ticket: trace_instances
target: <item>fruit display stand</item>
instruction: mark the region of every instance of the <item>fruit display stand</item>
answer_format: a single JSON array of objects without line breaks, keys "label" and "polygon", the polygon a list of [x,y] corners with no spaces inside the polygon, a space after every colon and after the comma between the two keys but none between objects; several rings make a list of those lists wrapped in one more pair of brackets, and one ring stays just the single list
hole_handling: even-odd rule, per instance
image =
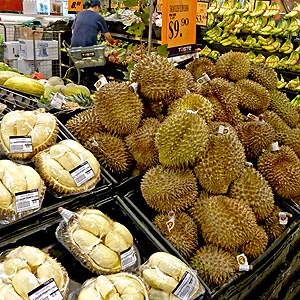
[{"label": "fruit display stand", "polygon": [[[298,209],[282,200],[278,204],[282,209],[292,214],[293,218],[289,220],[289,224],[285,231],[273,242],[267,250],[251,263],[253,270],[241,273],[237,273],[225,284],[209,291],[205,299],[258,299],[262,300],[273,299],[274,291],[274,287],[277,287],[277,293],[279,293],[283,287],[290,283],[291,277],[297,276],[299,268],[299,263],[296,258],[299,256],[300,234],[300,214]],[[147,205],[140,191],[132,191],[123,197],[125,202],[146,225],[153,234],[159,238],[162,244],[172,246],[168,240],[162,236],[158,229],[153,225],[152,221],[157,214],[154,210]]]}]

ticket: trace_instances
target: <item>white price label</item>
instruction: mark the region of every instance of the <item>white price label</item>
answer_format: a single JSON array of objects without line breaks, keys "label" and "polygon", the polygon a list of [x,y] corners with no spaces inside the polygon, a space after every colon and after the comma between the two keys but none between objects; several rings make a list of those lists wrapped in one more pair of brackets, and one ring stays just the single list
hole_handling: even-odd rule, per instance
[{"label": "white price label", "polygon": [[284,212],[279,212],[279,221],[280,225],[287,225],[288,223],[288,217],[286,213]]},{"label": "white price label", "polygon": [[79,187],[89,180],[95,176],[93,175],[95,175],[88,162],[86,161],[84,162],[69,172],[70,174],[73,178],[77,186]]},{"label": "white price label", "polygon": [[54,108],[60,109],[62,105],[66,103],[65,98],[65,97],[62,93],[58,92],[54,94],[51,100],[50,105]]},{"label": "white price label", "polygon": [[240,272],[245,271],[246,272],[250,270],[250,266],[248,264],[246,265],[239,265],[239,271],[242,271]]},{"label": "white price label", "polygon": [[196,282],[196,278],[193,275],[186,271],[178,284],[172,292],[172,293],[180,299],[183,300],[189,300],[192,293],[194,290]]},{"label": "white price label", "polygon": [[242,253],[242,254],[236,256],[237,261],[239,265],[239,271],[249,271],[250,269],[246,255]]},{"label": "white price label", "polygon": [[259,121],[259,117],[254,115],[255,114],[248,113],[247,116],[247,118],[251,119],[255,121]]},{"label": "white price label", "polygon": [[102,76],[94,85],[96,87],[97,91],[99,91],[101,87],[102,87],[107,84],[108,84],[108,82],[106,78],[107,77]]},{"label": "white price label", "polygon": [[279,151],[280,149],[278,142],[274,142],[276,143],[272,143],[271,146],[272,151]]},{"label": "white price label", "polygon": [[16,193],[15,194],[15,199],[16,209],[17,213],[23,212],[25,211],[39,209],[40,206],[39,201],[39,194],[38,189],[35,189],[27,191]]},{"label": "white price label", "polygon": [[211,80],[209,76],[205,73],[203,76],[198,79],[197,78],[197,82],[200,84],[203,84],[210,81]]},{"label": "white price label", "polygon": [[218,131],[219,134],[224,134],[225,135],[230,133],[229,128],[222,125],[220,125]]},{"label": "white price label", "polygon": [[133,245],[131,245],[128,249],[121,252],[120,253],[121,266],[121,270],[123,270],[132,266],[136,263],[137,259],[134,249]]},{"label": "white price label", "polygon": [[32,153],[33,151],[31,136],[10,136],[9,139],[10,149],[10,153]]},{"label": "white price label", "polygon": [[138,88],[138,83],[134,82],[133,83],[129,85],[129,86],[133,88],[135,94],[137,94]]},{"label": "white price label", "polygon": [[63,298],[53,278],[52,278],[47,281],[28,293],[29,300],[62,300]]}]

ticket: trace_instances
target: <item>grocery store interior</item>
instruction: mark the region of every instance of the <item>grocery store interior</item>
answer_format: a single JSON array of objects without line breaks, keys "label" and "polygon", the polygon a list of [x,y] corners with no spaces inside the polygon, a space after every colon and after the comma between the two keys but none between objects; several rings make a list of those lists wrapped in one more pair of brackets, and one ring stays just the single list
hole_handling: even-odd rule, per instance
[{"label": "grocery store interior", "polygon": [[267,300],[300,300],[300,0],[0,0],[0,300]]}]

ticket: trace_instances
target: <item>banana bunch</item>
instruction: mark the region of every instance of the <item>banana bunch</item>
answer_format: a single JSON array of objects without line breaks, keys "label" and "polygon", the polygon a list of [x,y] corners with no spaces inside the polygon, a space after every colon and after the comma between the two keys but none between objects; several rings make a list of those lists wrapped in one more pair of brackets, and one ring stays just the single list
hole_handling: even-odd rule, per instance
[{"label": "banana bunch", "polygon": [[231,15],[235,14],[237,10],[241,8],[241,5],[239,1],[238,0],[234,0],[233,4],[232,5],[229,10],[228,10],[223,14],[226,15]]},{"label": "banana bunch", "polygon": [[290,56],[291,57],[287,60],[286,64],[287,62],[287,65],[292,66],[296,65],[298,63],[299,59],[299,53],[295,51],[293,51]]},{"label": "banana bunch", "polygon": [[281,76],[280,80],[277,81],[277,88],[280,89],[286,86],[287,83],[284,79],[281,73],[280,77]]},{"label": "banana bunch", "polygon": [[227,26],[232,22],[234,17],[233,15],[228,15],[230,16],[225,16],[222,21],[217,24],[217,26],[221,27],[225,27],[227,24]]},{"label": "banana bunch", "polygon": [[275,17],[279,14],[280,10],[280,5],[278,3],[274,2],[273,1],[269,7],[268,7],[266,11],[263,15],[265,17],[270,17],[274,18]]},{"label": "banana bunch", "polygon": [[271,36],[270,36],[267,38],[261,37],[263,36],[258,36],[259,41],[262,46],[268,46],[274,42],[274,38]]},{"label": "banana bunch", "polygon": [[214,0],[211,4],[209,8],[207,9],[207,13],[216,13],[218,12],[220,8],[220,4],[218,0]]},{"label": "banana bunch", "polygon": [[225,13],[231,9],[231,5],[229,1],[227,0],[225,0],[221,6],[217,13],[217,15],[221,16],[225,15]]},{"label": "banana bunch", "polygon": [[276,24],[275,20],[271,19],[269,19],[269,20],[265,27],[260,30],[259,33],[260,34],[267,35],[271,34],[272,33],[270,32],[276,28]]},{"label": "banana bunch", "polygon": [[232,18],[230,24],[229,22],[227,23],[226,21],[226,26],[225,24],[224,29],[229,30],[233,29],[238,23],[239,25],[240,20],[240,16],[236,14],[234,16],[232,15],[228,17],[234,17]]},{"label": "banana bunch", "polygon": [[290,41],[292,40],[287,40],[281,47],[279,50],[279,52],[284,52],[282,53],[288,54],[292,52],[293,51],[293,47],[294,47],[292,42]]},{"label": "banana bunch", "polygon": [[295,51],[299,53],[300,53],[300,46],[296,48]]},{"label": "banana bunch", "polygon": [[299,31],[300,27],[300,19],[299,19],[295,17],[294,17],[290,19],[290,23],[288,27],[287,26],[286,31],[291,32],[289,33],[294,33]]},{"label": "banana bunch", "polygon": [[206,46],[199,52],[199,56],[209,56],[209,54],[213,51],[207,46]]},{"label": "banana bunch", "polygon": [[257,55],[253,62],[254,63],[263,63],[267,60],[266,59],[264,55],[260,53],[260,54]]},{"label": "banana bunch", "polygon": [[291,104],[295,106],[296,106],[300,105],[300,95],[297,95],[293,100],[292,98]]},{"label": "banana bunch", "polygon": [[233,47],[241,47],[243,42],[242,38],[240,36],[240,38],[235,40],[232,44]]},{"label": "banana bunch", "polygon": [[221,41],[220,42],[222,46],[228,46],[233,44],[237,39],[238,38],[234,35],[233,34],[229,35],[226,39],[224,39]]},{"label": "banana bunch", "polygon": [[261,16],[257,18],[255,18],[254,22],[254,26],[252,28],[253,32],[258,32],[267,25],[268,21],[267,18]]},{"label": "banana bunch", "polygon": [[293,10],[289,13],[285,15],[285,18],[295,18],[299,16],[300,16],[300,3],[294,2],[294,6]]},{"label": "banana bunch", "polygon": [[269,45],[262,46],[262,48],[266,50],[266,51],[273,52],[278,51],[280,49],[281,45],[279,38],[275,38],[277,39],[272,43]]},{"label": "banana bunch", "polygon": [[218,26],[216,26],[210,30],[206,32],[207,37],[211,40],[214,41],[219,38],[222,34],[222,29]]},{"label": "banana bunch", "polygon": [[279,20],[276,28],[272,29],[270,33],[274,35],[281,35],[285,33],[287,28],[288,28],[289,24],[288,21],[287,21],[282,18],[279,19]]},{"label": "banana bunch", "polygon": [[213,25],[215,18],[214,19],[214,14],[212,13],[208,13],[207,17],[208,21],[207,24],[209,27]]},{"label": "banana bunch", "polygon": [[244,16],[248,16],[252,11],[252,6],[250,2],[249,1],[245,1],[244,4],[244,6],[242,8],[238,9],[237,8],[236,14],[238,14]]},{"label": "banana bunch", "polygon": [[255,18],[251,16],[248,16],[247,19],[247,21],[245,25],[246,28],[250,28],[252,29],[255,25]]},{"label": "banana bunch", "polygon": [[279,61],[278,65],[278,69],[284,69],[288,68],[288,63],[287,65],[288,57],[286,56],[284,57]]},{"label": "banana bunch", "polygon": [[278,66],[279,61],[280,61],[279,57],[275,55],[272,55],[268,57],[265,62],[269,67],[273,68],[277,68]]},{"label": "banana bunch", "polygon": [[213,59],[216,60],[219,58],[220,54],[220,52],[215,50],[214,50],[212,51],[211,51],[209,55],[208,56],[208,57]]},{"label": "banana bunch", "polygon": [[294,72],[300,72],[300,64],[298,61],[298,63],[292,66],[289,66],[289,70],[293,71]]},{"label": "banana bunch", "polygon": [[235,25],[235,29],[241,30],[242,28],[246,26],[247,22],[247,18],[246,16],[242,16],[240,19],[239,23]]},{"label": "banana bunch", "polygon": [[257,17],[263,15],[265,13],[266,13],[268,6],[265,2],[261,1],[258,1],[258,3],[256,7],[250,15],[253,17]]},{"label": "banana bunch", "polygon": [[300,91],[300,82],[299,75],[297,78],[290,81],[289,81],[285,87],[288,89],[299,91]]},{"label": "banana bunch", "polygon": [[256,58],[256,54],[254,52],[250,51],[251,52],[246,53],[250,60],[251,61],[255,59]]}]

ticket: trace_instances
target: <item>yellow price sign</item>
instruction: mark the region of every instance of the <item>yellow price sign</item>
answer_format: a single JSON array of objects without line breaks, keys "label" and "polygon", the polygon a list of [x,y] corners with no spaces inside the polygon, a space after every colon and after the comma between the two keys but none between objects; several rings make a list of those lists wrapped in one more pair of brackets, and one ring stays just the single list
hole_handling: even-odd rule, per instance
[{"label": "yellow price sign", "polygon": [[179,52],[184,52],[191,51],[192,45],[196,44],[196,27],[197,5],[197,0],[163,0],[162,27],[162,44],[168,44],[168,48],[180,47],[178,49]]},{"label": "yellow price sign", "polygon": [[196,24],[199,25],[203,26],[207,26],[208,19],[208,15],[207,11],[209,4],[208,2],[203,2],[205,1],[198,0],[197,5],[197,20]]},{"label": "yellow price sign", "polygon": [[157,0],[157,3],[156,10],[158,13],[162,13],[163,0]]},{"label": "yellow price sign", "polygon": [[83,11],[83,0],[68,0],[68,11],[71,12],[76,12]]}]

